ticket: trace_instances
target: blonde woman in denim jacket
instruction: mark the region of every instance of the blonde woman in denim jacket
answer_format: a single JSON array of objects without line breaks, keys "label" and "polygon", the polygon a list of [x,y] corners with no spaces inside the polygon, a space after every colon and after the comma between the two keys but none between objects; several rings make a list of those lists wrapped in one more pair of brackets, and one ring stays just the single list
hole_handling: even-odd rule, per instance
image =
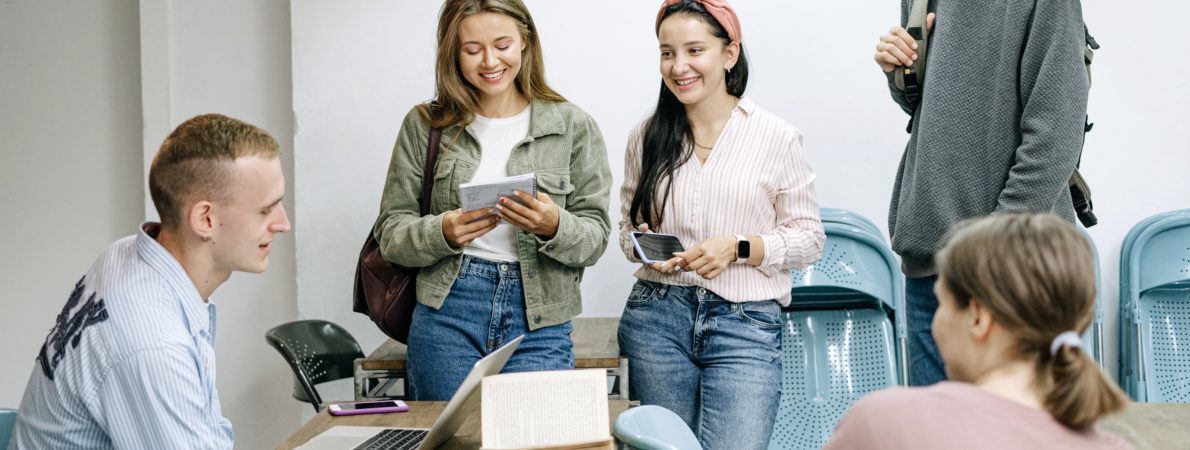
[{"label": "blonde woman in denim jacket", "polygon": [[[533,20],[521,0],[448,0],[443,7],[439,22],[436,72],[437,98],[430,104],[417,105],[406,117],[398,135],[374,232],[384,257],[395,264],[422,268],[417,279],[417,303],[410,332],[408,358],[412,397],[421,400],[448,400],[475,362],[519,335],[527,335],[505,367],[504,372],[565,369],[574,368],[570,320],[581,312],[580,282],[584,268],[593,265],[605,249],[610,231],[608,207],[611,177],[601,133],[592,118],[545,85],[541,47]],[[460,211],[459,184],[535,172],[538,195],[520,192],[500,200],[498,208]],[[443,131],[428,216],[420,217],[418,203],[429,134],[433,127]]]}]

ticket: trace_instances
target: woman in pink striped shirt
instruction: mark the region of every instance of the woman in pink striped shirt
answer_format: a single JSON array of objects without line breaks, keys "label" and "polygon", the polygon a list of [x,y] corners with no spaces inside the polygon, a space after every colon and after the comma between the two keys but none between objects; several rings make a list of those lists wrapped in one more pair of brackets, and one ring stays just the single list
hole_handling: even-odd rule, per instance
[{"label": "woman in pink striped shirt", "polygon": [[664,406],[684,418],[705,448],[767,448],[779,399],[781,364],[779,311],[790,300],[791,270],[811,264],[820,257],[825,238],[813,189],[814,174],[801,154],[801,135],[795,127],[757,107],[744,93],[749,73],[737,17],[725,0],[666,0],[656,18],[662,81],[656,112],[630,135],[626,153],[620,237],[622,249],[630,260],[639,261],[629,235],[635,231],[675,234],[686,248],[666,261],[641,266],[620,322],[619,347],[629,359],[631,389],[643,403]]}]

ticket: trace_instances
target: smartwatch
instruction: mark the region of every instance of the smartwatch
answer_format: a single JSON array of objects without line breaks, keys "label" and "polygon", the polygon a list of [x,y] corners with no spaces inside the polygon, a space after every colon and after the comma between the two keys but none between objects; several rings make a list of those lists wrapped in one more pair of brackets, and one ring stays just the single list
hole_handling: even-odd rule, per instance
[{"label": "smartwatch", "polygon": [[740,235],[734,235],[737,239],[737,245],[736,254],[737,258],[735,262],[740,263],[745,262],[749,259],[750,253],[750,242],[746,236]]}]

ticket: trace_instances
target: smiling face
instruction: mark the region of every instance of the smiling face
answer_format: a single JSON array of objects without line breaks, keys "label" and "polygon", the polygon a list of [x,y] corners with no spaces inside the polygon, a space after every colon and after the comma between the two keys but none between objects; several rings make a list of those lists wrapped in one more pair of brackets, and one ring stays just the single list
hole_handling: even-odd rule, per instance
[{"label": "smiling face", "polygon": [[720,95],[728,95],[725,82],[726,71],[735,65],[738,52],[738,44],[724,45],[723,39],[714,36],[710,25],[700,18],[691,14],[678,13],[665,18],[662,22],[658,31],[660,55],[660,72],[665,84],[680,102],[688,106],[695,105],[710,97]]},{"label": "smiling face", "polygon": [[285,182],[279,158],[240,157],[231,164],[234,175],[227,200],[215,206],[213,217],[215,224],[211,237],[212,254],[217,271],[230,274],[235,271],[261,273],[267,270],[271,244],[276,234],[288,231],[291,225],[281,201],[285,191]]},{"label": "smiling face", "polygon": [[503,14],[486,12],[468,16],[462,20],[459,29],[460,46],[458,55],[459,69],[467,82],[478,90],[481,103],[518,94],[515,85],[516,78],[520,73],[524,52],[526,45],[515,20]]}]

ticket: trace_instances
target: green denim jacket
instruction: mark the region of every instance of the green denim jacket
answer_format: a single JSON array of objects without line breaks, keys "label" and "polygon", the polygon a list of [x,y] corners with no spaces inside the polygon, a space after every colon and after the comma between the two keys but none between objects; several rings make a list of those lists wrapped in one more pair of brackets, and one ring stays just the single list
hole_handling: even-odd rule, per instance
[{"label": "green denim jacket", "polygon": [[[593,119],[573,104],[533,100],[528,136],[515,146],[507,164],[509,175],[536,173],[538,189],[548,194],[559,207],[559,226],[554,239],[546,240],[522,230],[517,231],[517,250],[520,262],[528,325],[531,330],[566,322],[579,314],[582,307],[580,285],[584,267],[594,265],[606,249],[611,227],[607,209],[612,178],[601,133]],[[404,266],[421,268],[416,283],[418,303],[437,309],[441,307],[460,270],[463,250],[451,248],[443,236],[442,221],[445,213],[460,207],[458,185],[471,181],[481,160],[480,146],[470,126],[455,125],[444,128],[431,196],[430,215],[420,217],[418,207],[430,127],[414,108],[406,115],[397,138],[381,203],[381,211],[373,231],[385,260]]]}]

